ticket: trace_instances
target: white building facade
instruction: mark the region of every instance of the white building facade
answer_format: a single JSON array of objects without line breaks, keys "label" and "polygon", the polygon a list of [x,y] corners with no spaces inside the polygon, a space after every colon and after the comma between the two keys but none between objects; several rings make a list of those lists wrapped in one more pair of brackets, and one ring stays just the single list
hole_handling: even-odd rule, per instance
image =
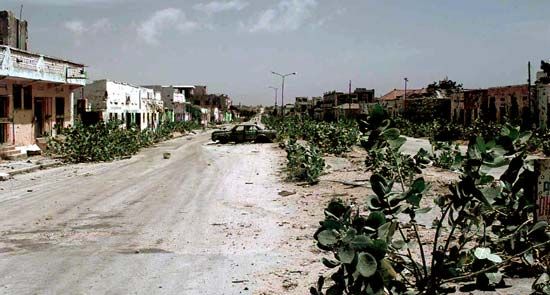
[{"label": "white building facade", "polygon": [[149,128],[154,129],[159,125],[163,112],[163,104],[160,98],[160,94],[151,89],[133,85],[126,83],[107,80],[98,80],[85,86],[82,90],[75,93],[75,99],[80,102],[81,108],[80,112],[82,121],[86,124],[92,124],[99,121],[104,121],[119,120],[127,127],[134,125],[143,130]]},{"label": "white building facade", "polygon": [[144,86],[145,88],[152,89],[160,93],[162,102],[164,103],[165,118],[170,121],[187,121],[191,120],[191,116],[188,110],[190,104],[189,100],[193,93],[195,86],[175,85],[166,86],[158,85],[152,85],[148,86]]}]

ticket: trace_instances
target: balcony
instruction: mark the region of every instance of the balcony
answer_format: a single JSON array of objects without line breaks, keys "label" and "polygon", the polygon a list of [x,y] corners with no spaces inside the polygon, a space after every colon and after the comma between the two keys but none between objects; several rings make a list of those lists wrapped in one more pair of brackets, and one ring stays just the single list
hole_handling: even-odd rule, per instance
[{"label": "balcony", "polygon": [[6,46],[0,46],[0,77],[7,77],[19,79],[25,79],[37,81],[78,85],[85,85],[86,81],[86,74],[84,70],[84,65],[42,55],[36,54]]}]

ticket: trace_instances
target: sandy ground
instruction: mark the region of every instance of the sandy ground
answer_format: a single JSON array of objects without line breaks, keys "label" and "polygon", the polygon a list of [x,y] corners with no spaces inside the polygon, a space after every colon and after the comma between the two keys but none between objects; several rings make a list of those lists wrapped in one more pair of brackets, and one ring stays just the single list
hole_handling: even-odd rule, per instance
[{"label": "sandy ground", "polygon": [[[292,211],[277,203],[280,182],[274,173],[279,151],[274,145],[214,145],[209,143],[209,133],[189,138],[179,138],[144,151],[131,159],[108,163],[71,165],[19,176],[0,185],[0,294],[250,294],[257,292],[262,283],[258,278],[258,274],[285,264],[286,249],[281,249],[282,241],[286,240],[283,225]],[[163,160],[162,152],[171,152],[171,159]]]}]

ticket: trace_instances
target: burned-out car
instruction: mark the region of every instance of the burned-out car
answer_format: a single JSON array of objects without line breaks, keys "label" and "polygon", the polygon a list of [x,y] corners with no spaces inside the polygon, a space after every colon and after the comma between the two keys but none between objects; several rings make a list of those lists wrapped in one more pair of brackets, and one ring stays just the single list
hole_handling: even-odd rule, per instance
[{"label": "burned-out car", "polygon": [[212,133],[212,141],[217,142],[223,143],[234,142],[238,143],[245,142],[254,142],[263,143],[272,142],[276,136],[276,132],[272,130],[267,130],[263,129],[259,126],[254,124],[241,124],[236,126],[229,130],[216,131]]}]

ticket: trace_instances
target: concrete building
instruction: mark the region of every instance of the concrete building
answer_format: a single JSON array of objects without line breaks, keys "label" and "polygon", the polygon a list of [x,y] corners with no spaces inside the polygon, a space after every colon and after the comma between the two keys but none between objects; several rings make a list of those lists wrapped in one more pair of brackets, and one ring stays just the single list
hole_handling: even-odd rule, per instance
[{"label": "concrete building", "polygon": [[379,98],[378,102],[387,110],[389,114],[394,115],[402,114],[405,110],[406,106],[406,100],[423,97],[429,93],[425,87],[420,89],[407,89],[406,91],[403,89],[394,89]]},{"label": "concrete building", "polygon": [[368,113],[369,105],[376,102],[374,89],[356,88],[353,92],[347,93],[336,91],[325,92],[323,97],[314,97],[310,100],[298,97],[296,99],[295,108],[297,113],[305,113],[304,109],[307,109],[307,113],[312,117],[318,120],[325,120],[329,121],[347,118],[357,118]]},{"label": "concrete building", "polygon": [[28,50],[28,25],[27,21],[21,20],[15,17],[13,13],[9,11],[0,11],[0,45],[3,45],[18,49],[24,50]]},{"label": "concrete building", "polygon": [[487,95],[487,100],[481,102],[481,116],[484,118],[494,122],[503,123],[508,122],[519,123],[526,120],[529,120],[530,113],[529,90],[529,84],[524,84],[522,85],[517,85],[488,88]]},{"label": "concrete building", "polygon": [[452,121],[465,125],[469,125],[476,120],[501,123],[510,123],[527,125],[531,125],[533,121],[531,109],[533,101],[529,102],[529,85],[525,84],[521,85],[517,85],[494,87],[485,89],[465,90],[451,95],[451,117]]},{"label": "concrete building", "polygon": [[152,129],[156,129],[160,125],[162,121],[165,121],[164,104],[162,98],[161,93],[149,88],[140,87],[140,113],[142,117],[140,121],[145,123],[141,125],[142,130],[146,128]]},{"label": "concrete building", "polygon": [[[86,73],[82,64],[34,53],[11,46],[16,45],[26,49],[26,33],[20,35],[18,40],[13,41],[13,16],[7,12],[9,25],[7,31],[5,25],[6,14],[4,11],[0,17],[2,36],[2,42],[9,45],[0,45],[0,134],[1,156],[5,156],[11,153],[17,152],[16,148],[36,144],[43,136],[54,136],[73,123],[74,116],[73,101],[73,91],[85,85]],[[26,32],[26,21],[17,21],[19,27]]]},{"label": "concrete building", "polygon": [[166,115],[166,119],[170,121],[188,121],[192,119],[192,111],[190,108],[191,99],[194,95],[195,90],[195,86],[183,85],[170,85],[168,86],[156,85],[143,86],[145,87],[160,92],[162,100],[164,104],[164,111]]},{"label": "concrete building", "polygon": [[536,92],[534,104],[535,108],[535,113],[537,120],[537,126],[545,131],[548,127],[550,120],[550,111],[549,113],[550,105],[550,64],[543,62],[542,65],[542,71],[537,73],[537,79],[535,85]]},{"label": "concrete building", "polygon": [[233,119],[233,114],[231,111],[232,102],[230,97],[224,94],[208,94],[207,91],[206,86],[195,86],[195,92],[191,99],[191,104],[198,108],[202,110],[207,110],[206,112],[202,111],[205,117],[207,117],[202,120],[207,120],[208,122],[217,123],[231,122]]},{"label": "concrete building", "polygon": [[164,111],[160,93],[150,89],[121,82],[105,80],[99,80],[85,86],[82,90],[75,93],[75,97],[79,102],[79,113],[84,124],[92,124],[102,121],[121,120],[126,127],[135,125],[142,130],[149,128],[156,128],[159,124]]},{"label": "concrete building", "polygon": [[311,108],[311,104],[308,97],[296,97],[294,110],[296,114],[301,115],[309,115],[309,111]]},{"label": "concrete building", "polygon": [[484,102],[488,100],[488,89],[475,89],[473,90],[464,90],[460,92],[451,95],[451,117],[452,121],[466,126],[469,125],[476,120],[480,119],[481,111],[481,106]]}]

